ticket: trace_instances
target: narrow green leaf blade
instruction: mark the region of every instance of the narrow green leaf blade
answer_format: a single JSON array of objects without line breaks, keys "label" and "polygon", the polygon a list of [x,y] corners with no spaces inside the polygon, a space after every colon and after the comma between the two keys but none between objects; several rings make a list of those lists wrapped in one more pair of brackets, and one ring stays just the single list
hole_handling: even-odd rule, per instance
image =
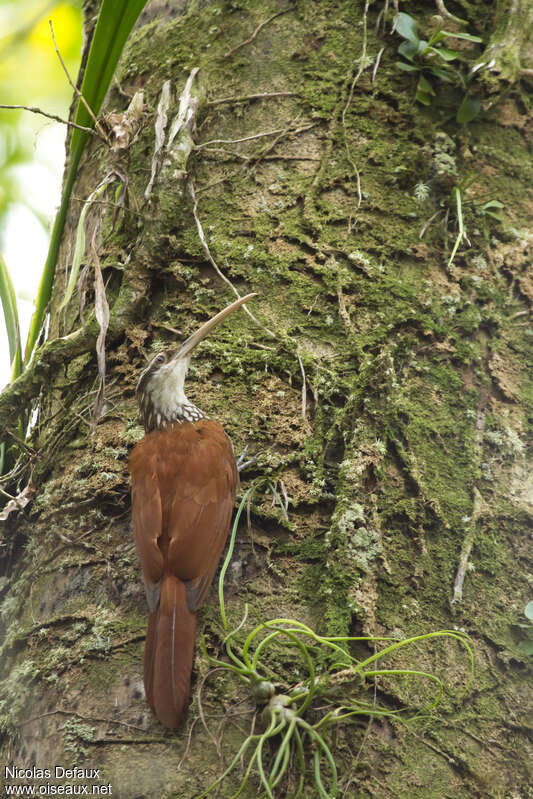
[{"label": "narrow green leaf blade", "polygon": [[[493,208],[500,209],[505,207],[501,201],[495,200],[490,200],[482,205],[482,210],[486,211],[488,209]],[[533,621],[533,601],[531,604],[532,619]]]},{"label": "narrow green leaf blade", "polygon": [[[81,93],[95,114],[98,114],[110,84],[125,43],[133,27],[147,0],[103,0],[96,26],[81,87]],[[93,127],[93,121],[84,104],[79,102],[75,123],[88,127]],[[75,135],[83,132],[75,130],[73,134],[73,147]]]},{"label": "narrow green leaf blade", "polygon": [[458,38],[456,39],[461,39],[475,43],[480,43],[483,41],[480,37],[473,35],[465,33],[456,32],[442,31],[442,34],[447,37]]},{"label": "narrow green leaf blade", "polygon": [[9,353],[12,372],[12,379],[16,379],[20,373],[21,369],[21,344],[17,300],[10,274],[6,264],[2,256],[0,254],[0,298],[2,302],[6,330],[8,338]]},{"label": "narrow green leaf blade", "polygon": [[87,213],[91,207],[94,200],[101,195],[110,181],[106,179],[94,190],[84,203],[78,222],[76,233],[75,246],[69,278],[64,297],[58,311],[63,310],[68,304],[72,296],[78,280],[80,268],[85,252],[86,239],[85,232],[85,222]]},{"label": "narrow green leaf blade", "polygon": [[407,72],[418,72],[420,71],[419,67],[416,66],[405,62],[395,62],[395,65],[397,68]]},{"label": "narrow green leaf blade", "polygon": [[454,79],[455,71],[452,71],[452,68],[447,68],[432,66],[430,69],[432,75],[444,82],[453,83]]},{"label": "narrow green leaf blade", "polygon": [[[92,41],[81,87],[81,92],[96,116],[99,112],[126,41],[135,23],[147,0],[103,0]],[[73,129],[70,146],[70,162],[65,180],[61,203],[52,231],[48,253],[40,283],[36,300],[36,309],[32,318],[25,349],[24,363],[29,362],[38,338],[51,295],[57,260],[71,193],[76,178],[77,170],[89,134],[78,129]],[[92,128],[95,124],[84,104],[79,102],[75,120],[77,124]]]}]

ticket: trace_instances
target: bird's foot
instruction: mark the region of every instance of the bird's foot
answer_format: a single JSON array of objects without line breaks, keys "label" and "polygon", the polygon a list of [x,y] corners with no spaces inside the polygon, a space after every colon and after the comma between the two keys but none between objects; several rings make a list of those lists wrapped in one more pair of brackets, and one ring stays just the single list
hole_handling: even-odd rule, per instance
[{"label": "bird's foot", "polygon": [[257,454],[248,460],[245,460],[249,445],[246,445],[244,449],[236,461],[237,469],[240,474],[244,469],[256,463],[260,454]]}]

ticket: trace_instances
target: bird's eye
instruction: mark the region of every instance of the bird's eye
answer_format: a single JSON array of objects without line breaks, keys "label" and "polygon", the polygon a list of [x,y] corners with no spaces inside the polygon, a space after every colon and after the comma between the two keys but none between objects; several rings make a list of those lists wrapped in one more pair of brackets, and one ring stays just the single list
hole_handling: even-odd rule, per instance
[{"label": "bird's eye", "polygon": [[166,354],[164,353],[161,353],[156,356],[153,363],[160,364],[165,363],[166,361]]}]

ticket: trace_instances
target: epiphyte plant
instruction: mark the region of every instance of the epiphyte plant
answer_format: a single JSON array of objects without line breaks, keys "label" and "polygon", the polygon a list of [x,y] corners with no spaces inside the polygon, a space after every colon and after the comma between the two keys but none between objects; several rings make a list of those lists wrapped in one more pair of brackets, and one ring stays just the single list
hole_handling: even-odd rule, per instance
[{"label": "epiphyte plant", "polygon": [[404,39],[397,51],[403,60],[396,61],[397,69],[416,74],[418,78],[415,97],[416,101],[426,106],[430,106],[436,93],[432,79],[457,86],[466,92],[457,112],[456,119],[458,123],[467,123],[477,116],[481,107],[480,99],[469,94],[467,80],[459,66],[462,58],[460,51],[443,45],[444,40],[451,38],[465,40],[472,43],[482,43],[482,38],[461,31],[455,32],[443,30],[443,19],[439,16],[435,16],[436,26],[427,40],[420,37],[417,20],[404,12],[399,12],[395,26],[395,32]]},{"label": "epiphyte plant", "polygon": [[[237,528],[242,511],[258,486],[256,482],[245,492],[235,518],[227,554],[219,578],[219,597],[225,659],[213,658],[204,651],[213,667],[231,672],[245,683],[258,708],[250,731],[223,773],[195,799],[204,799],[242,765],[244,773],[231,799],[237,799],[255,781],[254,795],[261,799],[273,799],[282,796],[298,799],[302,797],[306,782],[311,782],[319,799],[333,799],[339,795],[338,767],[328,733],[338,725],[370,718],[394,719],[405,724],[406,707],[392,709],[365,701],[364,688],[366,681],[381,678],[392,680],[425,680],[436,689],[428,703],[419,702],[414,715],[427,714],[438,705],[444,690],[443,681],[433,673],[409,668],[377,668],[378,662],[420,642],[440,638],[456,640],[466,648],[470,665],[470,680],[473,674],[474,662],[471,639],[460,630],[442,630],[401,639],[377,636],[336,636],[320,635],[305,623],[289,618],[262,620],[246,635],[248,606],[241,621],[233,630],[228,622],[223,593],[224,579],[233,553]],[[366,644],[375,650],[373,654],[358,660],[349,648]],[[286,663],[291,663],[298,679],[293,684],[287,680]]]}]

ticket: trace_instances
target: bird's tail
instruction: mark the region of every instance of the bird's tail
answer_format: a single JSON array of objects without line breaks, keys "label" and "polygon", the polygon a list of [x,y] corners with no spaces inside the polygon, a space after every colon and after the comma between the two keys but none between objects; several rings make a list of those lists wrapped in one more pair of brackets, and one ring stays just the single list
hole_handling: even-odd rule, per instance
[{"label": "bird's tail", "polygon": [[194,651],[196,624],[196,614],[190,612],[187,605],[185,584],[178,578],[167,573],[162,577],[160,601],[156,610],[149,615],[144,660],[144,684],[148,703],[161,723],[171,729],[176,728],[184,715],[188,704]]}]

